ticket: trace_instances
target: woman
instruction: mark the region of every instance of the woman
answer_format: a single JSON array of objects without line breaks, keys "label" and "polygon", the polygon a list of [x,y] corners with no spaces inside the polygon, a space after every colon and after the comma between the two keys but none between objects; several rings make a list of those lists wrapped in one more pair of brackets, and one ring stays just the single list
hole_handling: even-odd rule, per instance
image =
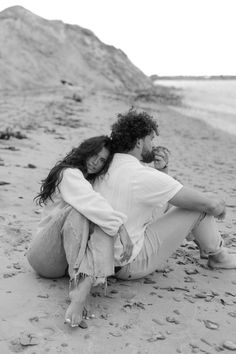
[{"label": "woman", "polygon": [[78,326],[81,321],[84,304],[92,286],[105,282],[106,276],[114,274],[113,245],[114,236],[118,235],[123,246],[123,261],[129,259],[132,252],[132,244],[128,234],[123,224],[126,220],[126,216],[120,212],[116,212],[101,195],[93,190],[92,185],[94,179],[104,174],[107,170],[112,157],[110,139],[105,136],[97,136],[86,140],[75,148],[53,167],[46,178],[42,183],[40,191],[36,198],[39,205],[44,205],[42,216],[37,232],[27,255],[29,262],[36,272],[42,276],[49,278],[63,277],[68,269],[70,284],[69,295],[71,302],[66,312],[65,321],[73,327]]}]

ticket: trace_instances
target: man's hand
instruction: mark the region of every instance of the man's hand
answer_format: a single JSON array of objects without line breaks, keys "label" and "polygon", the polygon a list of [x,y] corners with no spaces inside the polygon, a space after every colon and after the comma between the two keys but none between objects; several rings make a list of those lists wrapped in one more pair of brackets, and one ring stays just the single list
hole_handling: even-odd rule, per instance
[{"label": "man's hand", "polygon": [[158,146],[153,148],[154,158],[154,168],[158,170],[162,170],[168,167],[169,159],[169,151],[167,148],[160,146]]},{"label": "man's hand", "polygon": [[133,245],[129,235],[124,225],[122,225],[119,230],[118,232],[120,239],[121,242],[123,246],[123,253],[121,254],[121,258],[120,260],[121,262],[128,261],[130,258],[132,254],[133,249]]},{"label": "man's hand", "polygon": [[226,216],[226,208],[221,214],[217,216],[217,219],[220,220],[224,220]]},{"label": "man's hand", "polygon": [[226,208],[225,201],[223,199],[219,199],[218,206],[218,211],[219,209],[218,215],[214,216],[219,220],[221,220],[225,219],[226,215]]},{"label": "man's hand", "polygon": [[225,203],[223,199],[218,198],[214,197],[210,197],[204,193],[198,191],[187,187],[182,187],[180,191],[176,193],[174,197],[168,202],[177,207],[189,210],[193,210],[203,212],[216,218],[222,221],[225,217],[226,211]]}]

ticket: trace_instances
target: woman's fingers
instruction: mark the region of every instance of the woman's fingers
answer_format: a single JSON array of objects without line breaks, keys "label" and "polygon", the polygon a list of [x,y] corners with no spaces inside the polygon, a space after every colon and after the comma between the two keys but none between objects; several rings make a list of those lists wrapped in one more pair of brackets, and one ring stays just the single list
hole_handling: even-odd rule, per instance
[{"label": "woman's fingers", "polygon": [[130,250],[125,250],[121,255],[121,261],[124,261],[129,260],[132,254],[132,251]]},{"label": "woman's fingers", "polygon": [[123,248],[123,252],[121,255],[121,261],[125,261],[129,260],[132,254],[133,246],[132,242],[128,233],[124,225],[120,227],[119,232],[120,240],[122,244]]},{"label": "woman's fingers", "polygon": [[128,261],[130,259],[131,255],[131,254],[126,253],[122,253],[120,260],[121,262]]},{"label": "woman's fingers", "polygon": [[121,259],[119,260],[124,261],[128,261],[130,258],[132,254],[133,246],[133,245],[129,243],[130,244],[128,244],[124,246],[123,244],[124,250],[122,254],[121,255]]}]

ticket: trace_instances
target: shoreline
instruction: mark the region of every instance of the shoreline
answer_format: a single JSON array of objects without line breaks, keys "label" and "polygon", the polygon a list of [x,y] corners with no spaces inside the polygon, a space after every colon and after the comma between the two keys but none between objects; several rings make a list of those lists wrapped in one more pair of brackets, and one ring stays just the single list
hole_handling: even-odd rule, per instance
[{"label": "shoreline", "polygon": [[171,87],[177,91],[182,98],[180,105],[175,108],[177,111],[196,119],[200,119],[206,122],[215,128],[218,128],[236,136],[236,107],[235,103],[236,97],[235,93],[236,91],[236,80],[221,80],[213,82],[209,80],[202,81],[198,80],[179,80],[169,81],[162,81],[163,86],[169,88]]},{"label": "shoreline", "polygon": [[209,127],[209,129],[215,130],[216,131],[220,133],[218,134],[222,133],[232,137],[232,138],[236,140],[236,132],[231,132],[230,133],[229,128],[221,128],[208,121],[207,122],[204,118],[198,117],[200,116],[196,113],[196,109],[191,107],[192,106],[184,105],[182,106],[171,106],[171,110],[172,110],[181,115],[188,118],[189,119],[197,120],[203,122],[203,124]]},{"label": "shoreline", "polygon": [[[95,289],[91,297],[95,318],[88,321],[88,330],[71,329],[63,323],[64,315],[68,300],[68,279],[49,280],[41,278],[32,271],[25,257],[26,251],[40,217],[40,209],[31,202],[38,190],[40,181],[45,175],[52,164],[84,138],[101,133],[109,133],[110,126],[117,113],[127,111],[133,103],[131,99],[122,100],[106,93],[86,96],[82,102],[78,103],[58,97],[36,97],[23,102],[15,97],[4,100],[0,116],[4,126],[11,123],[15,130],[20,130],[27,135],[27,139],[0,140],[1,181],[8,183],[0,186],[2,209],[0,232],[1,247],[0,252],[2,264],[0,286],[2,299],[0,308],[2,341],[0,347],[2,353],[22,352],[31,346],[28,339],[33,336],[35,344],[31,349],[31,353],[78,353],[78,347],[81,353],[103,354],[118,353],[178,353],[189,354],[194,349],[212,354],[221,349],[225,340],[234,341],[235,314],[236,294],[235,271],[213,271],[206,267],[206,262],[200,259],[196,246],[191,243],[184,243],[168,261],[166,270],[151,275],[144,279],[130,282],[117,281],[113,278],[108,282],[107,297],[101,288]],[[235,152],[236,137],[213,128],[201,120],[187,117],[177,112],[173,111],[173,107],[159,104],[140,102],[139,107],[157,118],[160,128],[158,144],[167,146],[171,150],[170,174],[185,184],[204,192],[215,193],[227,199],[227,219],[223,222],[218,222],[219,228],[224,237],[226,243],[236,248],[236,188],[234,184],[236,159]],[[217,330],[206,328],[206,321],[211,321],[217,324]],[[34,168],[28,166],[33,163]]]},{"label": "shoreline", "polygon": [[185,80],[192,81],[196,80],[205,81],[213,81],[236,80],[236,76],[232,75],[204,75],[196,76],[186,75],[180,76],[182,75],[172,76],[159,76],[154,74],[150,76],[151,79],[158,84],[158,81],[161,80],[171,81],[172,80],[177,80],[181,81]]}]

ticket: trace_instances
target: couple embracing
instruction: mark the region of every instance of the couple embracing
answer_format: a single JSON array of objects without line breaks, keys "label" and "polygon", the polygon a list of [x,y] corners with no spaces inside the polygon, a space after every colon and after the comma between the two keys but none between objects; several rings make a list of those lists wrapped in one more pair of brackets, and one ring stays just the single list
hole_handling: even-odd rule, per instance
[{"label": "couple embracing", "polygon": [[[110,137],[100,136],[87,139],[54,166],[42,184],[37,200],[43,207],[42,217],[36,234],[27,255],[30,264],[39,275],[49,278],[57,278],[69,274],[70,279],[69,294],[71,302],[66,312],[65,321],[72,327],[80,326],[84,305],[92,287],[105,282],[108,276],[114,275],[119,279],[128,280],[141,278],[160,268],[188,235],[192,234],[201,251],[207,256],[209,267],[228,269],[236,268],[236,256],[223,246],[223,241],[216,225],[215,218],[221,219],[225,218],[225,204],[223,200],[210,198],[202,193],[184,186],[168,174],[168,154],[165,149],[154,146],[154,138],[159,135],[157,122],[149,114],[132,109],[124,114],[119,114],[112,128]],[[154,167],[146,165],[154,161]]]}]

